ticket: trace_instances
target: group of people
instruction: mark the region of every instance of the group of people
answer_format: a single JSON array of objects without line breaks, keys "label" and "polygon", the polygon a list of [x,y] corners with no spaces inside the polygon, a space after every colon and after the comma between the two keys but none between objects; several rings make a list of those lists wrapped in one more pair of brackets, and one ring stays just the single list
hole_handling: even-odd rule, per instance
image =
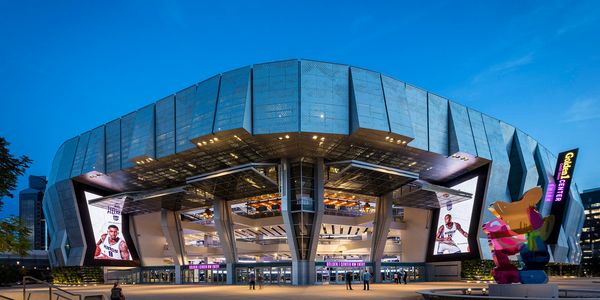
[{"label": "group of people", "polygon": [[[367,270],[365,270],[362,275],[361,278],[363,282],[363,290],[370,290],[370,284],[369,286],[372,277],[371,273]],[[346,289],[349,290],[353,290],[352,285],[353,276],[353,272],[349,271],[345,274]]]},{"label": "group of people", "polygon": [[400,270],[402,271],[396,272],[394,273],[393,278],[395,283],[398,284],[402,283],[407,284],[408,271],[404,270]]},{"label": "group of people", "polygon": [[[408,272],[407,270],[403,270],[394,273],[393,278],[395,283],[398,284],[402,283],[407,284]],[[371,290],[369,285],[372,277],[372,274],[366,269],[362,274],[361,278],[363,282],[363,290]],[[345,281],[347,290],[353,290],[352,285],[353,278],[354,276],[353,272],[349,271],[345,273]]]},{"label": "group of people", "polygon": [[249,289],[251,290],[255,290],[256,282],[257,280],[259,285],[259,289],[262,289],[264,280],[261,274],[258,277],[258,281],[257,279],[254,273],[252,271],[249,276]]}]

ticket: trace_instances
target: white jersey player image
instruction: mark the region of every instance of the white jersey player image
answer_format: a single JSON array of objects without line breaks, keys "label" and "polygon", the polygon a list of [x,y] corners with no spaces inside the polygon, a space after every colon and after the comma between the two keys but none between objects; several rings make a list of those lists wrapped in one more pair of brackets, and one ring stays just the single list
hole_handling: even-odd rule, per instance
[{"label": "white jersey player image", "polygon": [[95,252],[94,257],[96,259],[104,259],[127,260],[132,260],[125,240],[119,237],[119,228],[115,225],[109,225],[107,229],[107,233],[102,234],[101,237],[97,243]]},{"label": "white jersey player image", "polygon": [[444,217],[445,224],[441,225],[438,230],[436,235],[437,249],[437,254],[449,254],[460,253],[461,251],[460,249],[453,239],[454,235],[458,230],[466,239],[468,237],[468,233],[463,230],[460,224],[452,221],[452,217],[450,214],[446,214]]}]

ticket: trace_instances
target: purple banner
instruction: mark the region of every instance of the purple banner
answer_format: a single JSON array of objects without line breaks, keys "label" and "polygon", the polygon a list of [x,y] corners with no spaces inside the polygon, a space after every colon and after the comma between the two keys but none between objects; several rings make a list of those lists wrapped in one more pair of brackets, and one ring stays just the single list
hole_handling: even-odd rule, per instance
[{"label": "purple banner", "polygon": [[208,270],[219,269],[221,265],[217,264],[199,264],[197,265],[189,265],[189,269],[192,270]]},{"label": "purple banner", "polygon": [[326,262],[326,266],[329,267],[365,267],[365,262]]}]

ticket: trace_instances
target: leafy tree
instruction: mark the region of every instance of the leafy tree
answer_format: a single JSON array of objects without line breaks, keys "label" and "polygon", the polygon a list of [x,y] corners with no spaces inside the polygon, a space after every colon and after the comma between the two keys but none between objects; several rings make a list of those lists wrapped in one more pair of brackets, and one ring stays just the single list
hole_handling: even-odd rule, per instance
[{"label": "leafy tree", "polygon": [[[5,197],[13,198],[11,191],[15,189],[17,185],[17,181],[18,177],[24,175],[25,171],[32,162],[27,156],[23,156],[16,158],[10,153],[8,148],[9,144],[3,137],[0,137],[0,211],[3,206],[2,198]],[[14,216],[0,220],[0,252],[11,252],[22,256],[26,256],[31,245],[28,239],[30,231],[23,223],[20,218]]]}]

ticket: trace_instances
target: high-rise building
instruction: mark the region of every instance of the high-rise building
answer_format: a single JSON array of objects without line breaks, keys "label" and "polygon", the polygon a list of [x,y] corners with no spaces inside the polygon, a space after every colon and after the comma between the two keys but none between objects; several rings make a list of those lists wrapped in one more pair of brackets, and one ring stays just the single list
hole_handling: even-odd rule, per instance
[{"label": "high-rise building", "polygon": [[581,241],[582,255],[581,268],[584,275],[591,276],[596,276],[600,274],[600,193],[600,188],[593,189],[586,190],[580,195],[585,209],[585,221],[581,236]]},{"label": "high-rise building", "polygon": [[21,219],[30,230],[31,232],[30,238],[32,250],[45,250],[46,244],[46,224],[42,206],[42,202],[47,181],[45,176],[33,176],[29,176],[29,187],[19,192],[19,214]]}]

